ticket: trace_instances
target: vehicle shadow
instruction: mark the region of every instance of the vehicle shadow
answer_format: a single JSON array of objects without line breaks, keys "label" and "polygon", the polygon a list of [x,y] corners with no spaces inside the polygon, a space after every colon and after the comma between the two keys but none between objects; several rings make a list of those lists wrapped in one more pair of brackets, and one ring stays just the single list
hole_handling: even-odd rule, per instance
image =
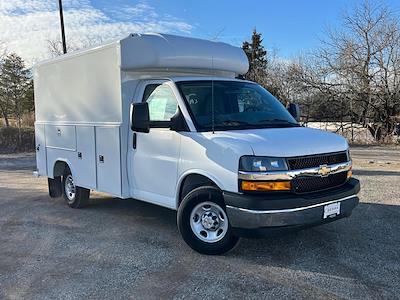
[{"label": "vehicle shadow", "polygon": [[146,225],[164,225],[166,230],[171,230],[175,231],[176,227],[176,211],[156,205],[138,200],[130,199],[123,200],[118,198],[98,197],[99,196],[91,197],[90,200],[90,205],[84,208],[85,211],[100,212],[120,217],[123,217],[133,226],[141,224],[133,224],[139,222],[146,223]]}]

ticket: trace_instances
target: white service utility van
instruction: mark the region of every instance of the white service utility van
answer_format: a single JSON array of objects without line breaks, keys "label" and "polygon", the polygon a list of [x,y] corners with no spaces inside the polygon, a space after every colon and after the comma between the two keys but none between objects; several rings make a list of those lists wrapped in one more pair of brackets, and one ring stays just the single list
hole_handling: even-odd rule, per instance
[{"label": "white service utility van", "polygon": [[359,182],[351,176],[352,165],[346,140],[335,134],[300,126],[297,120],[299,112],[297,105],[291,105],[288,110],[266,90],[257,84],[236,78],[248,70],[248,61],[244,52],[239,48],[223,43],[163,34],[133,34],[127,37],[98,47],[65,55],[37,64],[34,69],[36,121],[35,125],[36,139],[37,175],[48,177],[50,197],[63,196],[70,207],[79,208],[87,204],[90,190],[101,191],[123,199],[132,198],[177,210],[177,222],[181,235],[188,245],[201,253],[215,254],[224,253],[236,245],[239,236],[258,236],[325,223],[349,216],[358,202]]}]

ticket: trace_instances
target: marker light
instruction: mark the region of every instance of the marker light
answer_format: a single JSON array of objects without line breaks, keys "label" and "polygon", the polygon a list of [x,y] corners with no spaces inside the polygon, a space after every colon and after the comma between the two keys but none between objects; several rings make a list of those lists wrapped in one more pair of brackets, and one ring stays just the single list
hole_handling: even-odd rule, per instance
[{"label": "marker light", "polygon": [[287,191],[291,190],[291,182],[289,181],[272,181],[268,182],[256,181],[242,181],[241,184],[241,190],[246,191]]}]

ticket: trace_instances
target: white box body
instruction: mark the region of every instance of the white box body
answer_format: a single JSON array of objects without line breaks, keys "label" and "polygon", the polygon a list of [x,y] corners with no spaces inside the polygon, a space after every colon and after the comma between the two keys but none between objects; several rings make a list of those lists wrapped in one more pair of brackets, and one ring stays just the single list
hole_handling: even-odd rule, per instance
[{"label": "white box body", "polygon": [[128,140],[130,129],[130,104],[141,100],[134,99],[135,91],[140,80],[148,78],[162,78],[185,75],[192,76],[222,76],[230,78],[247,71],[247,59],[240,49],[226,44],[169,35],[146,34],[134,35],[94,48],[65,55],[37,64],[34,68],[34,79],[36,123],[37,175],[53,178],[55,165],[58,160],[67,163],[76,181],[76,185],[108,193],[117,197],[126,198],[131,197],[133,188],[129,186],[127,163],[128,148],[131,144]]}]

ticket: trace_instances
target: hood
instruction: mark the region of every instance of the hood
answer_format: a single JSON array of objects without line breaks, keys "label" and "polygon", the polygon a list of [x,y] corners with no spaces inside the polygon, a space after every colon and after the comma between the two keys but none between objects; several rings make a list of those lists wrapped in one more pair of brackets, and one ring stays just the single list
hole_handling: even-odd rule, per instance
[{"label": "hood", "polygon": [[339,135],[322,130],[303,127],[292,127],[288,128],[273,128],[231,131],[217,132],[215,135],[223,136],[227,138],[231,138],[239,142],[240,141],[247,144],[252,148],[254,155],[261,156],[286,157],[300,156],[334,152],[343,151],[348,150],[348,145],[346,139]]}]

